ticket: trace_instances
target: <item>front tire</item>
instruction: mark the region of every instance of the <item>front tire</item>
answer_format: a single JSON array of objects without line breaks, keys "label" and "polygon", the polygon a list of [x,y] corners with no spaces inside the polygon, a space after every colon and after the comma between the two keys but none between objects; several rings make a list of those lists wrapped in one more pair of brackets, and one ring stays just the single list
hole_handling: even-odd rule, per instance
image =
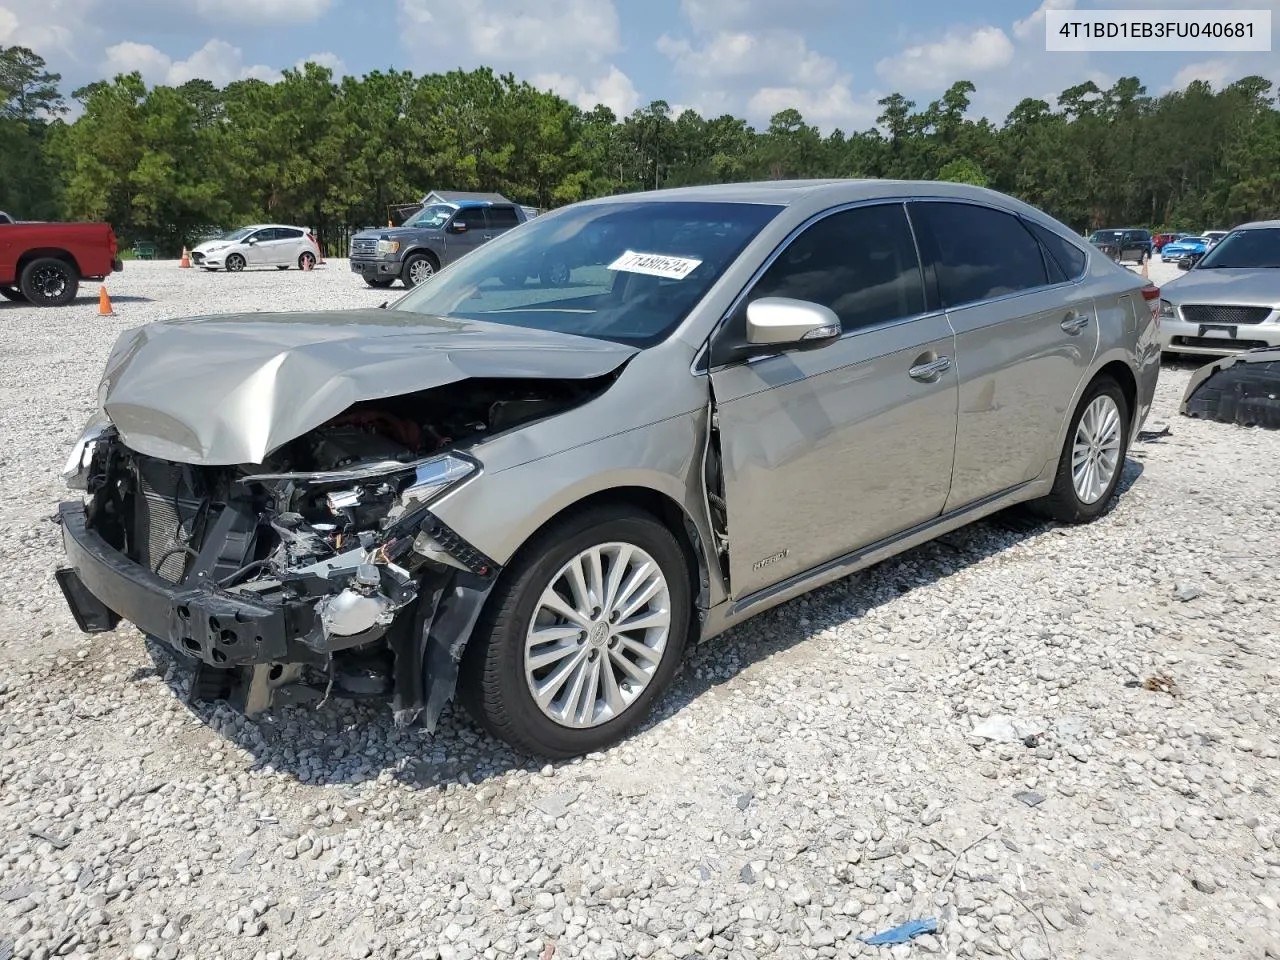
[{"label": "front tire", "polygon": [[394,281],[394,278],[383,278],[379,277],[375,278],[366,276],[364,279],[366,284],[370,287],[374,288],[383,289],[390,287]]},{"label": "front tire", "polygon": [[22,270],[19,286],[22,295],[32,304],[38,306],[62,306],[73,302],[78,291],[79,281],[78,272],[74,266],[60,259],[49,257],[34,259]]},{"label": "front tire", "polygon": [[224,265],[226,270],[233,273],[243,271],[246,265],[246,262],[243,256],[239,254],[232,254],[225,258]]},{"label": "front tire", "polygon": [[288,265],[277,265],[277,269],[281,271],[285,271],[289,269]]},{"label": "front tire", "polygon": [[416,253],[409,256],[402,267],[401,280],[406,288],[412,288],[430,279],[438,270],[438,266],[434,260],[426,254]]},{"label": "front tire", "polygon": [[692,604],[691,578],[685,554],[671,532],[651,515],[624,507],[596,507],[554,524],[532,541],[506,571],[490,599],[465,654],[459,678],[459,698],[476,722],[490,733],[524,752],[552,759],[566,759],[607,747],[640,723],[675,675],[688,637]]},{"label": "front tire", "polygon": [[1114,497],[1121,477],[1130,439],[1131,416],[1128,403],[1118,383],[1109,376],[1100,376],[1091,383],[1084,393],[1072,418],[1050,495],[1031,505],[1039,512],[1062,523],[1078,524],[1091,522],[1101,516]]}]

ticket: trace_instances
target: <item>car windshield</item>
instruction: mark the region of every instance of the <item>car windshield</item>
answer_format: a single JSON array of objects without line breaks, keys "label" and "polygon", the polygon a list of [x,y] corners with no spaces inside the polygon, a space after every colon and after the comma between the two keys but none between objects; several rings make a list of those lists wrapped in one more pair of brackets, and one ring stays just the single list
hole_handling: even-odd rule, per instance
[{"label": "car windshield", "polygon": [[433,204],[426,207],[416,215],[407,225],[415,227],[432,228],[441,229],[458,208],[447,204]]},{"label": "car windshield", "polygon": [[1109,231],[1096,231],[1090,238],[1090,242],[1096,243],[1103,242],[1114,242],[1119,241],[1122,235],[1120,231],[1111,230]]},{"label": "car windshield", "polygon": [[782,208],[778,206],[746,203],[639,201],[585,204],[543,214],[517,230],[511,230],[448,267],[392,305],[392,309],[452,318],[480,320],[602,339],[643,347],[660,342],[680,323],[751,240]]},{"label": "car windshield", "polygon": [[1200,261],[1198,269],[1231,269],[1280,268],[1280,227],[1237,231],[1225,237]]},{"label": "car windshield", "polygon": [[246,238],[258,228],[251,226],[238,229],[222,235],[218,239],[222,241],[238,241]]}]

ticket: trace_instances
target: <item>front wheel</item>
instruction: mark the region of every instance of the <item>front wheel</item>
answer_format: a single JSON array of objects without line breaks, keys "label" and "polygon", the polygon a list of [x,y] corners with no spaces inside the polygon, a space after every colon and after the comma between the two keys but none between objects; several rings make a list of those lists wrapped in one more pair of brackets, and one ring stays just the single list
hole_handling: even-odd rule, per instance
[{"label": "front wheel", "polygon": [[78,291],[79,276],[75,267],[63,260],[50,257],[43,257],[32,261],[22,270],[19,286],[21,293],[31,304],[39,306],[60,306],[72,303]]},{"label": "front wheel", "polygon": [[281,271],[285,271],[289,269],[288,265],[277,265],[277,269]]},{"label": "front wheel", "polygon": [[0,285],[0,296],[14,302],[26,302],[26,298],[17,286],[7,285]]},{"label": "front wheel", "polygon": [[1040,512],[1060,522],[1074,524],[1091,522],[1102,514],[1116,493],[1129,443],[1130,419],[1129,405],[1118,383],[1107,375],[1094,380],[1086,390],[1072,418],[1052,490],[1048,496],[1032,505]]},{"label": "front wheel", "polygon": [[384,289],[391,286],[395,278],[370,277],[365,275],[364,281],[368,286],[373,288]]},{"label": "front wheel", "polygon": [[691,623],[692,583],[685,554],[671,532],[653,516],[624,507],[599,507],[554,524],[530,543],[502,576],[464,656],[459,682],[460,700],[485,730],[527,753],[557,760],[578,756],[613,744],[642,720],[676,674]]},{"label": "front wheel", "polygon": [[428,280],[435,274],[437,267],[434,261],[428,256],[424,254],[411,254],[402,266],[401,279],[406,287],[412,288]]},{"label": "front wheel", "polygon": [[246,262],[243,256],[238,254],[231,254],[224,261],[225,269],[229,272],[239,272],[245,269]]}]

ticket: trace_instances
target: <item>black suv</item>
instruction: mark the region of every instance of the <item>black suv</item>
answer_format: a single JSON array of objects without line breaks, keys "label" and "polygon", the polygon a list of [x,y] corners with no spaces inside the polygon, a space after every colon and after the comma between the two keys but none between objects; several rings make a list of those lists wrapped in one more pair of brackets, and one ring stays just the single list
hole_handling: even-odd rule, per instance
[{"label": "black suv", "polygon": [[1123,262],[1126,258],[1142,264],[1150,258],[1154,249],[1153,239],[1149,230],[1135,228],[1114,228],[1095,231],[1088,239],[1103,252],[1117,262]]}]

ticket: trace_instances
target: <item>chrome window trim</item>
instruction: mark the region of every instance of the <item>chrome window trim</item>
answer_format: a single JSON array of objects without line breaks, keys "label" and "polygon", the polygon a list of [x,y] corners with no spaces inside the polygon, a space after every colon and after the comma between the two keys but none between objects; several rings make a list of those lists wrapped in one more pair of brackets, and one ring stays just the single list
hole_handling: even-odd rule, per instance
[{"label": "chrome window trim", "polygon": [[[811,226],[835,214],[866,206],[895,204],[903,207],[916,251],[922,289],[929,301],[925,266],[916,227],[907,208],[912,203],[933,202],[960,203],[1004,213],[1020,221],[1031,219],[1019,212],[965,197],[910,195],[895,197],[879,197],[847,202],[823,209],[793,228],[754,272],[719,319],[695,355],[690,367],[691,376],[704,376],[733,364],[723,364],[711,367],[709,363],[710,344],[764,274],[797,237]],[[862,333],[881,330],[902,324],[940,315],[945,316],[949,311],[996,303],[1037,292],[1080,285],[1088,274],[1092,263],[1091,252],[1069,240],[1085,257],[1085,268],[1074,278],[956,305],[950,308],[944,306],[915,315],[842,332],[840,340]],[[1035,221],[1042,227],[1065,239],[1048,225]],[[1027,230],[1038,246],[1043,246],[1040,240]],[[757,360],[781,354],[760,355]]]}]

